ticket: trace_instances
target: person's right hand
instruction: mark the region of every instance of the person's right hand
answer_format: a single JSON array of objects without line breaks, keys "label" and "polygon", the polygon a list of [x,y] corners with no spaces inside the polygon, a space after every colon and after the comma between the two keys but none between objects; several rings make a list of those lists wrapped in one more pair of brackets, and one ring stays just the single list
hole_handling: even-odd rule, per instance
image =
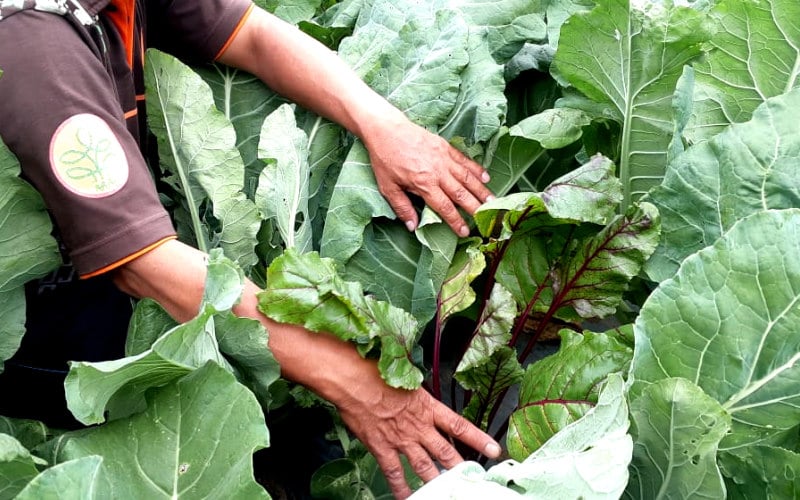
[{"label": "person's right hand", "polygon": [[371,373],[365,373],[358,387],[353,387],[346,399],[337,403],[337,407],[346,425],[366,446],[376,458],[395,497],[402,500],[413,493],[407,484],[400,456],[405,455],[414,471],[423,480],[427,482],[439,475],[437,464],[449,469],[463,461],[450,438],[455,438],[490,458],[497,458],[501,452],[500,446],[489,436],[422,389],[412,391],[392,388],[385,384],[375,368]]}]

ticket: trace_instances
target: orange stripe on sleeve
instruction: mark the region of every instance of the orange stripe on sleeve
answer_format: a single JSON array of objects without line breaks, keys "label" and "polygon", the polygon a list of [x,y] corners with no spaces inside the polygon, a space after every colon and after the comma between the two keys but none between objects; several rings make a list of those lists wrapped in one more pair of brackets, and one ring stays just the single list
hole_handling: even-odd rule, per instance
[{"label": "orange stripe on sleeve", "polygon": [[153,250],[168,241],[176,239],[178,236],[173,235],[164,238],[136,252],[98,270],[80,276],[80,279],[86,279],[106,273],[132,261],[141,256]]},{"label": "orange stripe on sleeve", "polygon": [[248,18],[254,7],[254,4],[251,4],[248,8],[226,42],[216,55],[214,58],[215,61],[224,53],[235,38],[245,23]]},{"label": "orange stripe on sleeve", "polygon": [[134,109],[124,113],[124,117],[126,120],[137,115],[138,113],[138,109],[134,108]]},{"label": "orange stripe on sleeve", "polygon": [[133,65],[134,39],[135,5],[134,7],[135,0],[113,0],[109,3],[117,9],[105,12],[115,26],[122,40],[125,47],[128,65],[131,69]]}]

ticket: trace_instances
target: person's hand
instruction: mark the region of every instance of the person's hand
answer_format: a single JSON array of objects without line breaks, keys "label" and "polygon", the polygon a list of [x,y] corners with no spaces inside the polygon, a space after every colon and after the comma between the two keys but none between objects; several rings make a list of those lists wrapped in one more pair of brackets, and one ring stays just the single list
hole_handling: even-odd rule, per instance
[{"label": "person's hand", "polygon": [[468,158],[442,138],[409,121],[403,116],[398,116],[391,120],[386,120],[379,129],[373,129],[366,143],[379,190],[409,230],[417,229],[418,215],[405,191],[419,195],[459,236],[466,237],[470,231],[458,211],[459,206],[471,215],[484,202],[492,198],[492,194],[484,184],[489,181],[489,176],[483,167]]},{"label": "person's hand", "polygon": [[499,445],[490,437],[422,389],[412,391],[390,388],[380,379],[375,369],[375,377],[366,377],[357,389],[351,392],[352,400],[337,403],[338,410],[346,425],[365,445],[376,458],[395,497],[401,499],[408,497],[412,492],[406,481],[400,455],[405,455],[411,466],[420,478],[426,482],[440,475],[436,463],[448,469],[464,461],[448,437],[455,438],[490,458],[497,458],[501,452]]}]

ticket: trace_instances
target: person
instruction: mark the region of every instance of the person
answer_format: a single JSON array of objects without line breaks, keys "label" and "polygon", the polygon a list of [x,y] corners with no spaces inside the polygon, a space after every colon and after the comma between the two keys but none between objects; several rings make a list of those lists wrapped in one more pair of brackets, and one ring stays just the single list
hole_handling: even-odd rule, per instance
[{"label": "person", "polygon": [[[364,84],[334,53],[299,30],[245,0],[0,0],[0,137],[19,159],[24,177],[43,195],[69,262],[68,270],[28,289],[28,329],[18,354],[7,363],[7,372],[51,372],[59,358],[97,360],[117,354],[125,338],[108,334],[98,341],[95,323],[103,307],[106,321],[122,322],[130,301],[109,298],[109,287],[116,287],[130,297],[155,299],[178,321],[190,320],[197,312],[205,283],[206,255],[177,240],[175,229],[159,198],[146,160],[147,144],[142,67],[145,48],[156,47],[191,63],[215,61],[252,73],[285,97],[345,127],[365,143],[380,191],[410,231],[419,223],[409,192],[419,196],[459,235],[469,234],[459,208],[471,213],[490,197],[485,170],[459,153],[440,137],[409,121],[407,117]],[[334,404],[346,425],[374,454],[395,496],[402,499],[412,493],[404,478],[401,455],[406,457],[417,474],[426,482],[439,474],[437,462],[448,469],[462,460],[451,437],[494,459],[501,451],[494,440],[421,389],[412,391],[391,388],[382,381],[374,361],[361,358],[353,346],[332,336],[274,322],[257,311],[256,286],[248,281],[235,314],[260,320],[269,332],[269,346],[287,379],[303,385]],[[48,310],[37,305],[60,281],[91,293],[82,295],[71,320],[82,339],[65,341],[69,327],[60,317],[58,326],[31,312]],[[35,356],[53,356],[48,365],[36,365]],[[110,299],[114,306],[91,307]]]}]

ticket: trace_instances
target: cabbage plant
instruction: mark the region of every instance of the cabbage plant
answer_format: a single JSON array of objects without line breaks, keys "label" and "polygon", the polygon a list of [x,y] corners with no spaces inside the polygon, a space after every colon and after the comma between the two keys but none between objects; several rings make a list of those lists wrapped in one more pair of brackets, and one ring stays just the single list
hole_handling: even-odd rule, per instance
[{"label": "cabbage plant", "polygon": [[[292,398],[325,406],[279,378],[279,368],[265,347],[269,334],[256,322],[232,315],[245,275],[262,286],[261,310],[274,319],[341,336],[375,359],[388,385],[427,389],[504,442],[507,455],[498,464],[464,451],[469,461],[418,490],[418,499],[454,497],[480,489],[495,498],[792,498],[798,492],[797,321],[800,278],[796,257],[800,218],[796,182],[800,153],[792,112],[800,106],[800,11],[795,0],[502,0],[497,2],[384,0],[261,2],[268,8],[335,49],[366,82],[418,123],[443,136],[490,171],[496,199],[476,211],[470,237],[458,238],[428,209],[419,205],[421,226],[410,234],[377,191],[365,147],[340,127],[284,100],[251,76],[219,65],[192,68],[157,50],[146,54],[148,114],[166,176],[161,195],[172,211],[181,239],[210,253],[207,287],[198,317],[178,325],[155,303],[143,299],[135,307],[124,358],[96,364],[74,360],[65,388],[70,410],[88,429],[65,433],[28,421],[0,418],[2,496],[34,499],[67,492],[81,498],[268,497],[253,475],[252,454],[270,443],[263,415]],[[59,257],[40,198],[22,179],[15,159],[4,148],[0,153],[4,192],[0,199],[0,308],[3,360],[12,356],[24,331],[23,284],[55,267]],[[381,498],[389,494],[373,459],[343,428],[334,429],[347,455],[318,470],[310,489],[319,498]],[[541,358],[536,346],[550,330],[558,331],[558,351]]]}]

